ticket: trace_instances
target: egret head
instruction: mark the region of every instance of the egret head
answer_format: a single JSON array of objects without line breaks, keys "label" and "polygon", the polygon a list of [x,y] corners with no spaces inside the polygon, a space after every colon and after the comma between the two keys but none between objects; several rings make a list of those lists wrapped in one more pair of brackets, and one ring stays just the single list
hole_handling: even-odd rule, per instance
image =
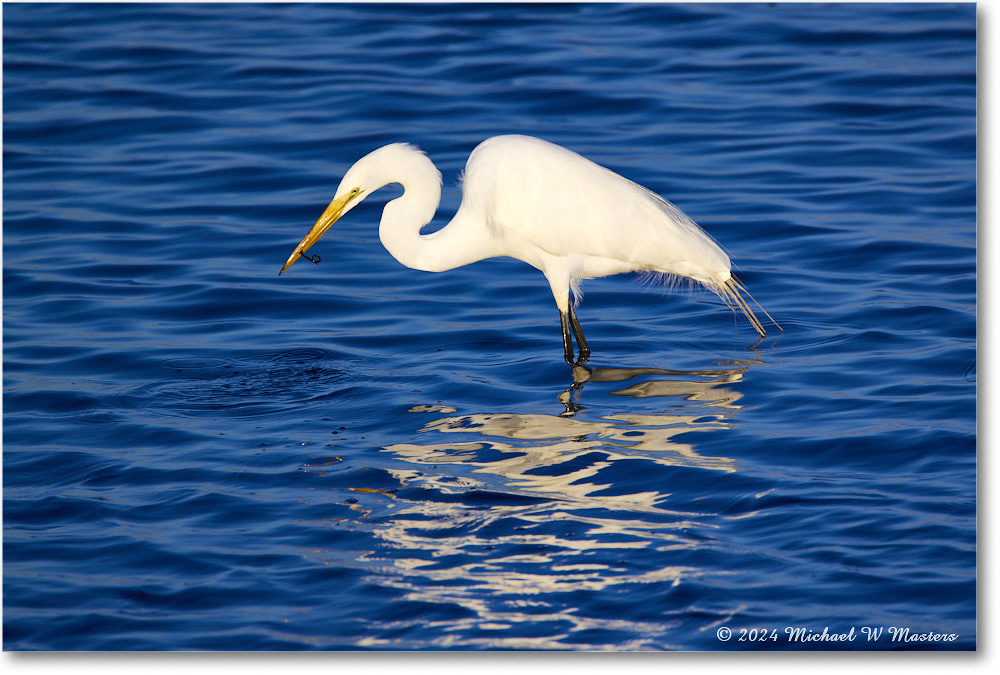
[{"label": "egret head", "polygon": [[[314,225],[296,247],[280,271],[279,275],[285,271],[305,253],[338,220],[366,197],[368,192],[358,185],[350,183],[351,172],[348,172],[338,189],[336,195]],[[308,261],[319,263],[319,257],[305,256]]]},{"label": "egret head", "polygon": [[[414,146],[403,143],[394,143],[373,151],[356,162],[347,172],[342,180],[332,201],[312,228],[297,246],[279,273],[283,272],[304,254],[333,224],[375,191],[392,182],[414,185],[418,193],[423,193],[434,202],[427,220],[433,215],[440,197],[441,175],[424,153]],[[308,261],[319,262],[318,256],[304,256]],[[421,185],[420,178],[429,181],[428,185]]]}]

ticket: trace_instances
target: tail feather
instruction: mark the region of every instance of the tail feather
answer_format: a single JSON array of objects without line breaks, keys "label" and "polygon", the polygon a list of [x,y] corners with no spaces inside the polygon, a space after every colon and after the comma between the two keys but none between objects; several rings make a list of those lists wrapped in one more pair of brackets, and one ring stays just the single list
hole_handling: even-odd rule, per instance
[{"label": "tail feather", "polygon": [[750,298],[753,302],[774,326],[783,332],[781,327],[756,300],[739,280],[735,276],[731,276],[724,284],[719,286],[716,291],[720,297],[734,312],[738,309],[746,318],[758,334],[762,337],[766,336],[766,331],[743,296],[743,294]]}]

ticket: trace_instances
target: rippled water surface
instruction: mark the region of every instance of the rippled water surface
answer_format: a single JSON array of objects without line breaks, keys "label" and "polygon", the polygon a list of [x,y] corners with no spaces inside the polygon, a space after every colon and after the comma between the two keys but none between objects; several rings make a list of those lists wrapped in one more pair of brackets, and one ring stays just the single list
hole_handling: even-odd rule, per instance
[{"label": "rippled water surface", "polygon": [[[304,5],[3,5],[4,648],[8,650],[337,649],[972,649],[975,645],[976,272],[975,5]],[[438,228],[459,206],[458,175],[476,143],[496,133],[527,133],[563,144],[670,198],[726,246],[755,297],[783,327],[761,341],[712,294],[615,277],[587,282],[579,314],[594,354],[587,370],[564,364],[557,311],[542,274],[513,259],[494,259],[438,275],[408,270],[380,247],[376,227],[384,199],[375,196],[353,211],[313,249],[324,262],[275,272],[325,206],[349,164],[380,144],[408,140],[426,149],[446,177]],[[856,633],[841,643],[792,641],[787,628]],[[889,628],[908,628],[917,641],[892,641]],[[869,641],[864,626],[886,631]]]}]

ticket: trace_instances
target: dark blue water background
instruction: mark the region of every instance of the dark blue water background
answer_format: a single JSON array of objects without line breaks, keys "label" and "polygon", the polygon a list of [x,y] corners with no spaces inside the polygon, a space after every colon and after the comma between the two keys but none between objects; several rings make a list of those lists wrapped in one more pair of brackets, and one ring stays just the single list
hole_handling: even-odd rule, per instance
[{"label": "dark blue water background", "polygon": [[[976,271],[975,7],[971,5],[563,5],[551,6],[3,5],[4,648],[8,650],[228,649],[971,649],[976,643],[975,511]],[[387,142],[410,141],[426,149],[446,176],[439,227],[459,205],[457,177],[474,145],[491,134],[534,134],[572,148],[672,199],[727,247],[749,289],[784,328],[762,341],[707,291],[670,291],[622,277],[587,282],[579,315],[594,351],[592,373],[575,373],[563,362],[557,313],[543,276],[523,263],[500,258],[438,275],[405,269],[378,242],[379,197],[358,207],[314,248],[324,261],[275,275],[354,159]],[[865,626],[957,635],[953,641],[828,643],[740,642],[740,628],[860,631]]]}]

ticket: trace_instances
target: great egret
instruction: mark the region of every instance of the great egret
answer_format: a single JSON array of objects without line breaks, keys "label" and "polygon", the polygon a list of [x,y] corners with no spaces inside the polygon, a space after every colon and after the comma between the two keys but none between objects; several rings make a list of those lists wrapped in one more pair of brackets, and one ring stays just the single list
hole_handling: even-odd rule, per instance
[{"label": "great egret", "polygon": [[431,221],[440,203],[442,176],[428,157],[412,144],[396,143],[381,147],[358,160],[344,176],[331,203],[288,258],[279,275],[301,257],[317,264],[319,257],[304,254],[333,224],[371,194],[387,184],[401,183],[405,193],[384,206],[378,237],[391,255],[409,268],[433,272],[444,271],[492,257],[509,256],[523,261],[542,271],[549,283],[560,314],[565,360],[574,365],[570,332],[575,336],[581,364],[589,358],[590,351],[570,299],[570,290],[578,298],[580,280],[628,272],[650,272],[697,281],[717,294],[734,311],[739,308],[762,338],[766,332],[742,295],[750,292],[732,275],[730,259],[717,243],[678,208],[649,190],[561,146],[528,136],[510,135],[489,138],[472,150],[462,178],[463,201],[450,224],[435,232],[423,235],[419,231]]}]

